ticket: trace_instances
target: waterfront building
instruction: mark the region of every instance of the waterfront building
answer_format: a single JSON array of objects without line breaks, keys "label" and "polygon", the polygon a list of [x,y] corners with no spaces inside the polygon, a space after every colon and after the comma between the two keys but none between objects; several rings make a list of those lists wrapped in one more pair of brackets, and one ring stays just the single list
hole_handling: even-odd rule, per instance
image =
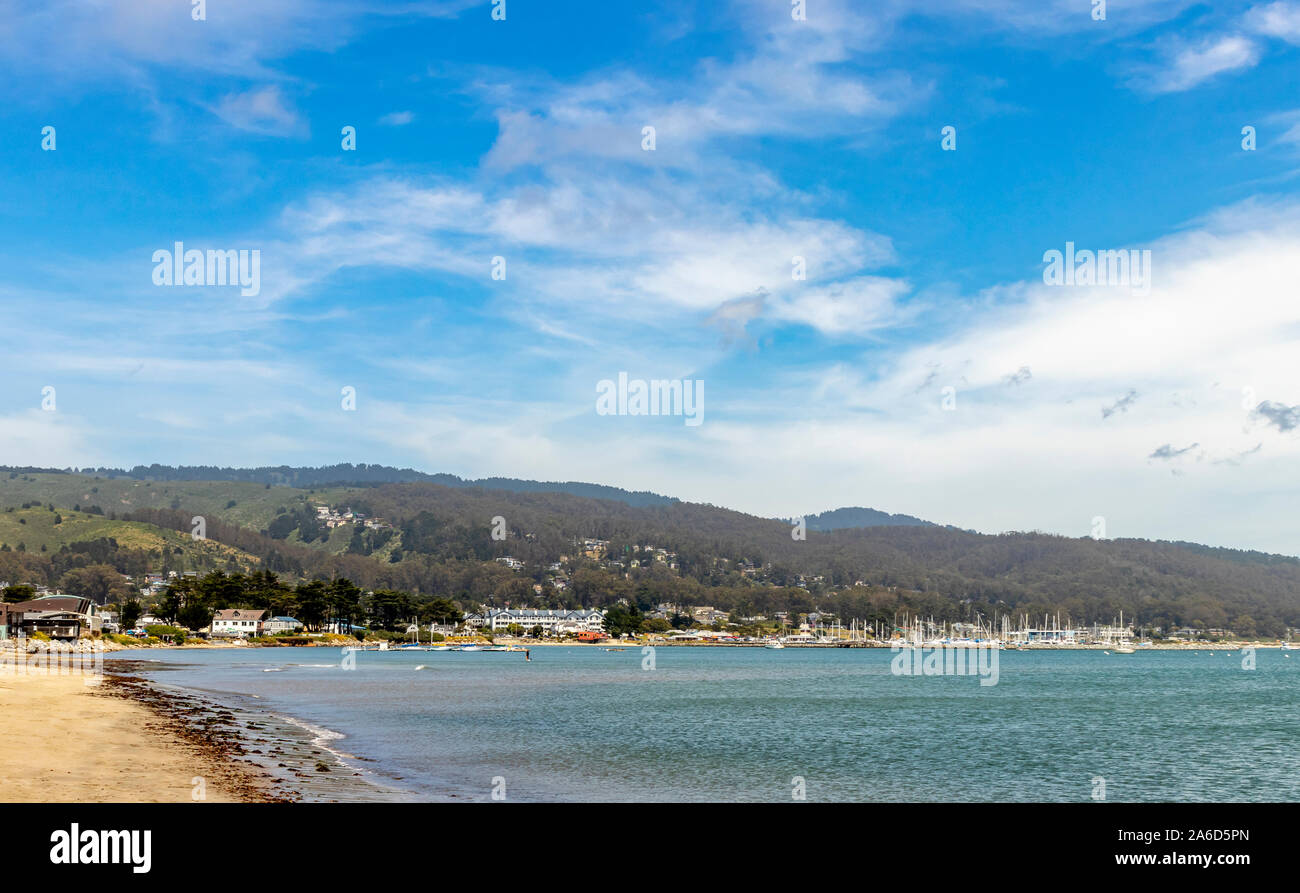
[{"label": "waterfront building", "polygon": [[604,612],[592,609],[567,610],[501,609],[488,611],[482,614],[471,614],[466,619],[466,625],[475,628],[487,628],[494,632],[506,630],[512,625],[517,625],[526,633],[537,627],[541,628],[543,635],[560,635],[585,631],[603,631]]},{"label": "waterfront building", "polygon": [[256,636],[260,633],[262,618],[266,611],[254,609],[224,609],[215,612],[210,628],[211,634],[215,637],[228,636],[239,637]]}]

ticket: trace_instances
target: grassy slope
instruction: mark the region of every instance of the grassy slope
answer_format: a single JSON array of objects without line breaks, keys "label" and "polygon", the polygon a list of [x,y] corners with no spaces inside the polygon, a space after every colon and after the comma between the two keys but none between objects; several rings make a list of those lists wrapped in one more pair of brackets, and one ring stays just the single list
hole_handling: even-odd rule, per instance
[{"label": "grassy slope", "polygon": [[[21,541],[29,552],[38,552],[43,544],[49,552],[57,552],[62,546],[77,542],[113,537],[122,548],[142,549],[161,553],[164,547],[168,549],[180,548],[187,557],[203,553],[220,561],[234,560],[252,569],[261,563],[259,559],[228,546],[211,541],[196,541],[186,534],[142,523],[111,520],[101,516],[74,512],[64,509],[52,512],[43,507],[0,512],[0,543],[6,543],[14,549]],[[63,517],[62,523],[55,524],[56,515]]]},{"label": "grassy slope", "polygon": [[[349,505],[353,498],[367,494],[367,488],[325,488],[310,490],[286,487],[266,488],[264,484],[231,482],[158,482],[102,478],[72,474],[37,474],[12,476],[0,474],[0,541],[14,547],[22,540],[30,551],[38,551],[42,542],[55,551],[64,543],[113,535],[123,547],[160,548],[162,542],[146,537],[138,545],[132,538],[141,536],[135,527],[169,535],[168,542],[188,549],[192,541],[188,536],[147,525],[133,525],[92,515],[78,515],[70,510],[75,504],[85,508],[96,505],[106,512],[123,513],[142,508],[178,508],[209,519],[217,519],[254,530],[264,530],[282,508],[295,511],[306,505],[327,504],[336,507]],[[11,516],[13,529],[4,525],[5,509],[11,507],[21,514],[23,503],[54,504],[69,524],[75,514],[79,524],[66,532],[44,531],[36,535],[17,523],[16,516]],[[326,542],[317,540],[305,545],[311,548],[338,554],[346,552],[352,537],[351,525],[334,529]],[[27,520],[30,526],[41,518],[47,525],[54,515],[43,509]],[[386,561],[397,541],[376,553],[376,560]],[[287,541],[302,544],[296,530]],[[259,560],[230,548],[253,563]],[[99,524],[86,523],[97,518]]]},{"label": "grassy slope", "polygon": [[[309,502],[321,502],[333,505],[346,504],[354,491],[342,487],[310,491],[284,487],[265,488],[263,484],[222,482],[157,482],[96,478],[79,475],[34,474],[12,477],[0,474],[0,509],[20,506],[26,502],[52,503],[60,509],[97,505],[106,512],[122,513],[141,508],[170,508],[178,500],[179,508],[210,518],[215,518],[256,530],[265,529],[280,508],[296,509]],[[232,499],[237,505],[227,507]]]}]

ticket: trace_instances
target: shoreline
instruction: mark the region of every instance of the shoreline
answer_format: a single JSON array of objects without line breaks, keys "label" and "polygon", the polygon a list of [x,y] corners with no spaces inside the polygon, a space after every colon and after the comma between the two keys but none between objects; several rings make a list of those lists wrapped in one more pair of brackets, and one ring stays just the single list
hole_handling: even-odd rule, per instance
[{"label": "shoreline", "polygon": [[[374,641],[339,642],[335,640],[286,643],[196,640],[192,639],[181,645],[151,644],[128,645],[101,638],[96,640],[82,639],[75,646],[65,643],[29,643],[28,654],[74,653],[97,650],[103,653],[156,649],[203,650],[238,650],[268,648],[329,648],[354,647],[373,650]],[[698,647],[717,648],[765,648],[765,642],[676,641],[671,639],[609,640],[593,642],[521,639],[503,636],[493,640],[481,640],[474,644],[515,646],[523,648],[577,647],[582,648]],[[1138,651],[1187,651],[1218,650],[1237,651],[1247,648],[1273,650],[1283,648],[1283,642],[1233,641],[1154,643]],[[890,649],[896,642],[875,640],[847,642],[785,642],[785,649],[819,649],[842,648]],[[1003,651],[1114,651],[1114,644],[1041,644],[1004,647]],[[0,641],[0,660],[14,650],[14,640]],[[402,643],[390,645],[389,651],[402,650]],[[462,644],[453,642],[433,644]]]},{"label": "shoreline", "polygon": [[0,758],[17,770],[0,776],[0,802],[120,803],[163,802],[278,802],[282,800],[252,767],[237,761],[219,738],[190,734],[173,715],[129,694],[129,681],[109,676],[62,674],[28,666],[20,670],[9,662],[7,671],[0,671],[0,708],[5,714],[5,735],[0,738]]},{"label": "shoreline", "polygon": [[[98,671],[79,674],[0,659],[0,710],[7,717],[0,752],[18,770],[0,777],[0,802],[104,803],[207,802],[283,803],[294,802],[428,802],[428,796],[401,787],[401,776],[384,776],[373,762],[346,752],[344,734],[283,713],[251,694],[186,686],[186,665],[136,659],[120,654],[114,660],[101,663]],[[1239,645],[1150,648],[1142,650],[1204,651],[1238,649]],[[1030,651],[1101,650],[1090,646],[1025,649]],[[176,671],[180,685],[158,676]]]},{"label": "shoreline", "polygon": [[174,670],[178,667],[126,658],[106,664],[105,679],[122,696],[166,718],[175,734],[210,748],[217,757],[257,779],[261,802],[374,802],[412,799],[410,794],[378,779],[362,764],[368,761],[336,747],[343,734],[258,703],[259,697],[178,685],[141,675],[150,670]]}]

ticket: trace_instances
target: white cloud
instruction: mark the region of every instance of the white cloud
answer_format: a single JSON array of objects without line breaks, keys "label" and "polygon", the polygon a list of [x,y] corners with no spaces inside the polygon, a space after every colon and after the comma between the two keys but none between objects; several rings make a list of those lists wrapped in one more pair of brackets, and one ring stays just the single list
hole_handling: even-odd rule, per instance
[{"label": "white cloud", "polygon": [[[705,60],[685,79],[652,79],[624,70],[601,71],[575,83],[532,82],[525,88],[503,85],[499,79],[485,74],[477,88],[481,98],[497,107],[499,135],[485,161],[492,166],[505,169],[526,165],[555,166],[573,158],[594,158],[653,167],[697,167],[708,144],[731,137],[773,135],[805,140],[835,134],[858,135],[920,101],[930,88],[914,84],[906,70],[861,70],[864,51],[881,46],[888,23],[839,0],[820,1],[806,22],[792,22],[789,3],[736,2],[732,20],[740,26],[748,43],[734,58]],[[655,128],[655,151],[642,149],[643,127]]]},{"label": "white cloud", "polygon": [[779,319],[807,324],[827,335],[864,335],[875,330],[896,326],[903,320],[898,301],[910,290],[905,282],[885,277],[863,276],[801,291],[797,289],[790,292],[786,298],[777,303],[773,315]]},{"label": "white cloud", "polygon": [[273,77],[272,63],[301,50],[333,50],[352,39],[370,19],[450,17],[478,3],[474,0],[432,0],[420,3],[376,4],[359,0],[227,0],[208,4],[207,20],[192,20],[190,3],[173,0],[132,0],[128,2],[85,2],[81,0],[46,0],[38,4],[8,4],[0,15],[0,56],[13,64],[10,73],[21,72],[24,86],[63,86],[71,82],[110,83],[118,79],[136,83],[150,81],[154,69],[265,79]]},{"label": "white cloud", "polygon": [[1260,49],[1251,39],[1238,34],[1231,34],[1207,38],[1192,44],[1180,42],[1163,47],[1164,61],[1155,67],[1146,66],[1138,70],[1135,80],[1136,85],[1155,93],[1165,93],[1185,91],[1221,74],[1253,67],[1259,61]]},{"label": "white cloud", "polygon": [[387,114],[379,119],[378,123],[384,126],[403,126],[412,122],[414,118],[414,113],[410,111],[400,111]]},{"label": "white cloud", "polygon": [[267,85],[239,93],[227,94],[211,110],[220,118],[236,128],[263,135],[287,137],[308,135],[307,126],[298,113],[288,104],[278,85]]},{"label": "white cloud", "polygon": [[1247,27],[1258,33],[1284,40],[1293,44],[1300,44],[1300,4],[1281,0],[1269,4],[1255,7],[1247,13],[1245,20]]},{"label": "white cloud", "polygon": [[[345,267],[380,266],[443,272],[487,283],[492,256],[505,256],[513,302],[539,307],[534,317],[581,337],[603,337],[605,318],[658,320],[661,325],[680,324],[683,314],[710,314],[729,301],[761,291],[773,296],[771,320],[812,325],[826,332],[861,333],[890,321],[890,303],[905,290],[880,277],[861,277],[862,271],[894,260],[890,240],[828,219],[790,215],[765,219],[748,211],[743,196],[726,205],[690,183],[635,186],[611,178],[593,177],[586,181],[522,186],[491,197],[462,184],[373,178],[345,191],[314,196],[289,208],[281,218],[286,230],[283,252],[294,258],[290,281],[305,287]],[[795,256],[805,259],[809,281],[794,282],[792,271]],[[276,293],[276,278],[263,272],[264,289]]]}]

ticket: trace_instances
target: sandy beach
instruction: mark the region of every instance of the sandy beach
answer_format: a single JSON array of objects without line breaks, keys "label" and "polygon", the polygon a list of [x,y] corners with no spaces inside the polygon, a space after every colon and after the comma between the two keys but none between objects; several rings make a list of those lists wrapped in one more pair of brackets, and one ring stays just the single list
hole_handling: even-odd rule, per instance
[{"label": "sandy beach", "polygon": [[[14,673],[11,663],[7,672],[0,671],[0,712],[4,717],[4,734],[0,738],[0,761],[12,768],[0,775],[0,802],[247,802],[274,799],[253,772],[224,757],[218,749],[183,733],[176,722],[119,693],[111,681],[88,687],[83,676],[55,675],[40,671]],[[196,779],[202,779],[202,799],[195,798]]]}]

